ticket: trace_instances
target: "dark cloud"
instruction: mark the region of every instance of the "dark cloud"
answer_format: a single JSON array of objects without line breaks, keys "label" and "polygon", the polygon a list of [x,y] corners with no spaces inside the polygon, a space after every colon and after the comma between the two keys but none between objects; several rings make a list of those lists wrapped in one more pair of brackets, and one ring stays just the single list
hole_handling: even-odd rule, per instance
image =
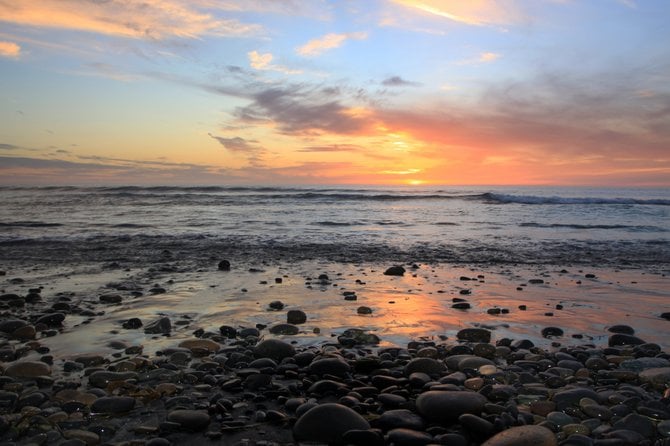
[{"label": "dark cloud", "polygon": [[390,87],[414,86],[418,86],[419,84],[415,82],[408,81],[399,76],[392,76],[382,81],[382,85]]},{"label": "dark cloud", "polygon": [[236,152],[255,152],[263,150],[262,147],[258,146],[258,140],[247,140],[243,138],[239,137],[227,138],[222,137],[213,135],[210,132],[209,136],[217,141],[227,149]]},{"label": "dark cloud", "polygon": [[6,150],[10,151],[11,150],[18,150],[22,148],[18,146],[12,144],[0,143],[0,150]]},{"label": "dark cloud", "polygon": [[282,87],[274,87],[259,91],[252,95],[252,101],[248,106],[238,108],[235,112],[235,116],[242,121],[249,122],[269,121],[277,125],[278,129],[285,134],[312,134],[324,132],[340,134],[351,134],[359,132],[370,125],[369,119],[349,112],[349,108],[338,100],[330,98],[332,91],[324,93],[323,89],[315,89],[300,85],[289,85]]}]

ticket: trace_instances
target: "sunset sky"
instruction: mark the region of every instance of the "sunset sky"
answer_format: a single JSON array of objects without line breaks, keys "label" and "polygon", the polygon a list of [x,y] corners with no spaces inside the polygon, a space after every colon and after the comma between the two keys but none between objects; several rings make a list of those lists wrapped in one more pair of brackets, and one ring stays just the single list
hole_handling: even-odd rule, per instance
[{"label": "sunset sky", "polygon": [[0,0],[0,184],[359,184],[426,185],[519,184],[670,186],[670,0],[340,0]]}]

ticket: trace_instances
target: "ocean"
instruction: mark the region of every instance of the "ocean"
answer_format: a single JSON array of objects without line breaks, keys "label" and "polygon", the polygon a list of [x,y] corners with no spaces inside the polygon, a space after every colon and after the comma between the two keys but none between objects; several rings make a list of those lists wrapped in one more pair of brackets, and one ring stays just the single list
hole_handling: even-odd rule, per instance
[{"label": "ocean", "polygon": [[433,262],[558,264],[577,263],[610,266],[670,264],[670,189],[507,187],[241,187],[113,186],[109,187],[0,187],[0,253],[6,260],[46,259],[66,255],[80,260],[139,261],[166,251],[192,257],[227,254],[301,260],[315,258],[343,261],[379,261],[388,260]]}]

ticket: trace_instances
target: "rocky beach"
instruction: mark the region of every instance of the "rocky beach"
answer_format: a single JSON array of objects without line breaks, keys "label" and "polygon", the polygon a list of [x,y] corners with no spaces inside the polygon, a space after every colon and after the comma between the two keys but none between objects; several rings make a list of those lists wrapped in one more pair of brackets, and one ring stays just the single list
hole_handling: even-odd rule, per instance
[{"label": "rocky beach", "polygon": [[455,264],[406,262],[344,263],[329,261],[289,261],[282,255],[260,261],[244,257],[181,259],[164,249],[149,267],[138,262],[39,262],[28,260],[2,262],[0,306],[2,389],[0,393],[0,444],[99,445],[235,444],[240,445],[304,444],[405,445],[670,445],[670,359],[667,336],[668,271],[663,266],[617,270],[576,265]]}]

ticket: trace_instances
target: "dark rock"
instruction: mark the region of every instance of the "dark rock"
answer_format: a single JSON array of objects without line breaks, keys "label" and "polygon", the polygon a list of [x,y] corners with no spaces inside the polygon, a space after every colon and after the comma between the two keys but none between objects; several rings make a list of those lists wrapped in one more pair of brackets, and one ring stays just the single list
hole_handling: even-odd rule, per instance
[{"label": "dark rock", "polygon": [[307,317],[304,311],[300,310],[289,310],[287,314],[287,323],[292,324],[302,324],[306,322],[307,318]]},{"label": "dark rock", "polygon": [[380,339],[377,335],[370,333],[365,332],[364,330],[351,328],[344,331],[337,339],[340,344],[347,346],[362,345],[371,344],[375,345],[380,343]]},{"label": "dark rock", "polygon": [[468,328],[460,330],[457,334],[457,339],[472,342],[476,342],[489,343],[491,338],[491,333],[489,330],[478,328]]},{"label": "dark rock", "polygon": [[582,398],[589,398],[599,402],[599,396],[595,391],[588,388],[574,388],[557,392],[553,397],[553,400],[557,407],[557,410],[563,410],[567,407],[572,406],[577,406],[579,402]]},{"label": "dark rock", "polygon": [[556,327],[546,327],[541,330],[542,337],[546,338],[553,337],[559,337],[564,335],[564,331],[560,328]]},{"label": "dark rock", "polygon": [[670,312],[665,312],[661,314],[660,317],[667,320],[670,320]]},{"label": "dark rock", "polygon": [[395,276],[403,276],[406,270],[401,266],[392,266],[387,269],[384,273],[384,275]]},{"label": "dark rock", "polygon": [[386,431],[398,428],[406,428],[420,431],[425,428],[425,422],[422,417],[406,409],[397,409],[393,410],[388,410],[382,413],[382,414],[376,421],[376,426]]},{"label": "dark rock", "polygon": [[459,302],[452,304],[451,308],[462,310],[470,309],[471,307],[471,305],[467,302]]},{"label": "dark rock", "polygon": [[474,414],[467,413],[459,416],[458,420],[463,427],[475,438],[481,441],[490,437],[494,432],[494,424]]},{"label": "dark rock", "polygon": [[350,430],[344,433],[342,437],[343,442],[348,445],[361,446],[384,446],[384,440],[381,434],[376,430],[370,429],[368,430]]},{"label": "dark rock", "polygon": [[639,373],[639,378],[642,382],[651,384],[653,386],[659,389],[664,389],[670,386],[670,367],[659,367],[655,368],[651,368],[644,370]]},{"label": "dark rock", "polygon": [[218,264],[218,270],[223,271],[230,271],[231,267],[231,265],[230,261],[226,260],[221,260]]},{"label": "dark rock", "polygon": [[7,376],[21,378],[35,378],[40,376],[51,375],[51,368],[43,362],[37,361],[20,361],[11,363],[5,370],[5,375]]},{"label": "dark rock", "polygon": [[148,334],[167,334],[171,332],[172,325],[170,318],[166,317],[162,317],[157,320],[150,323],[145,327],[144,332]]},{"label": "dark rock", "polygon": [[452,422],[465,413],[479,414],[488,400],[482,394],[466,391],[436,391],[432,390],[420,394],[416,401],[416,406],[419,413],[430,420],[440,423],[447,423]]},{"label": "dark rock", "polygon": [[281,323],[283,324],[278,324],[273,326],[269,329],[270,333],[278,335],[295,335],[299,333],[299,328],[294,325],[290,324],[285,324]]},{"label": "dark rock", "polygon": [[8,319],[0,322],[0,332],[10,334],[19,328],[28,325],[28,322],[23,320],[17,319]]},{"label": "dark rock", "polygon": [[204,431],[209,425],[210,421],[210,417],[206,411],[179,409],[181,410],[175,410],[169,413],[167,417],[168,421],[179,424],[183,430],[192,431]]},{"label": "dark rock", "polygon": [[351,369],[350,365],[342,359],[335,357],[330,358],[325,358],[316,360],[311,363],[309,367],[310,372],[319,375],[331,374],[337,376],[345,376]]},{"label": "dark rock", "polygon": [[635,413],[631,413],[613,424],[612,429],[615,430],[628,430],[636,432],[647,438],[652,437],[656,431],[655,423],[647,417]]},{"label": "dark rock", "polygon": [[357,313],[363,315],[367,315],[372,314],[373,310],[369,307],[365,306],[361,306],[357,308]]},{"label": "dark rock", "polygon": [[219,327],[220,334],[229,339],[234,339],[237,335],[237,330],[233,327],[225,325],[223,325]]},{"label": "dark rock", "polygon": [[131,318],[123,322],[122,327],[126,329],[137,329],[142,327],[143,325],[142,321],[138,318]]},{"label": "dark rock", "polygon": [[270,305],[268,305],[271,310],[275,310],[278,311],[283,309],[285,305],[283,302],[276,300],[278,301],[273,301],[268,304]]},{"label": "dark rock", "polygon": [[635,330],[631,327],[627,325],[615,325],[608,328],[608,331],[614,333],[618,333],[622,334],[633,335],[635,334]]},{"label": "dark rock", "polygon": [[645,341],[635,336],[621,333],[617,333],[610,336],[607,344],[611,347],[615,346],[628,345],[638,345],[645,344]]},{"label": "dark rock", "polygon": [[112,414],[122,413],[131,411],[135,406],[135,399],[131,397],[121,396],[112,396],[99,398],[91,405],[91,411],[95,413]]},{"label": "dark rock", "polygon": [[122,302],[122,296],[117,294],[105,294],[100,296],[99,297],[99,301],[102,303],[113,304],[117,304]]},{"label": "dark rock", "polygon": [[276,339],[266,339],[257,344],[254,348],[253,352],[255,357],[260,358],[270,358],[278,362],[285,358],[294,356],[296,352],[293,346],[283,341]]},{"label": "dark rock", "polygon": [[369,423],[360,415],[351,409],[343,405],[334,403],[327,403],[316,406],[310,409],[298,419],[293,428],[293,433],[296,440],[301,441],[307,441],[334,444],[343,443],[343,436],[347,431],[354,430],[366,430],[370,429]]},{"label": "dark rock", "polygon": [[65,314],[59,313],[50,313],[42,316],[38,318],[35,322],[35,324],[43,324],[49,327],[56,327],[61,326],[65,318]]},{"label": "dark rock", "polygon": [[433,442],[432,436],[424,432],[404,428],[392,429],[388,434],[388,443],[398,446],[421,446],[429,444]]},{"label": "dark rock", "polygon": [[409,363],[407,363],[404,369],[404,374],[408,376],[415,372],[419,372],[424,373],[428,375],[439,375],[443,372],[446,371],[446,367],[444,363],[439,361],[432,358],[425,357],[413,358]]}]

